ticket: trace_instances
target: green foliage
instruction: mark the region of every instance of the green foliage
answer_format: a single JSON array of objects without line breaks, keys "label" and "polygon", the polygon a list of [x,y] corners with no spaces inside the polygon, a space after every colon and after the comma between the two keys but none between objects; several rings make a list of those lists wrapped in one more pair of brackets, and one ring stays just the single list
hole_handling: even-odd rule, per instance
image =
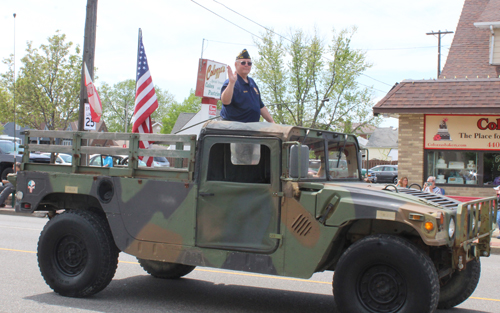
[{"label": "green foliage", "polygon": [[[75,46],[75,54],[69,54],[74,43],[66,41],[66,35],[57,33],[53,36],[48,38],[48,44],[42,44],[39,49],[32,47],[32,42],[28,42],[25,56],[21,60],[21,66],[15,84],[16,122],[23,126],[38,128],[44,122],[48,129],[66,129],[70,122],[78,119],[79,98],[82,61],[80,55],[79,47]],[[10,67],[7,72],[1,75],[1,86],[8,90],[11,99],[14,92],[13,69],[13,56],[2,61]],[[13,102],[4,101],[2,96],[0,103],[0,110],[5,113],[1,117],[10,121],[13,117]]]},{"label": "green foliage", "polygon": [[[9,92],[4,87],[0,85],[0,112],[2,112],[2,114],[0,114],[0,123],[8,123],[6,122],[12,121],[8,118],[12,116],[6,112],[13,110],[13,103],[12,98]],[[3,128],[4,127],[0,124],[0,133],[2,132]]]},{"label": "green foliage", "polygon": [[262,97],[273,117],[277,123],[295,125],[330,130],[353,132],[352,125],[359,127],[369,123],[377,125],[380,120],[372,116],[372,89],[361,87],[355,80],[372,65],[366,61],[365,53],[351,48],[350,44],[356,28],[342,30],[338,32],[334,31],[329,45],[325,44],[316,31],[311,37],[300,30],[290,31],[290,42],[284,42],[282,38],[269,31],[262,35],[262,40],[256,39],[255,43],[258,47],[260,58],[254,62],[254,75],[262,92]]},{"label": "green foliage", "polygon": [[[135,107],[135,88],[136,82],[132,78],[113,85],[112,87],[105,83],[103,83],[99,89],[99,95],[100,95],[103,108],[103,115],[109,132],[132,132],[132,126],[131,121]],[[156,94],[159,106],[152,115],[152,119],[157,121],[167,114],[168,109],[175,101],[174,96],[167,92],[169,91],[164,91],[157,86],[155,86]]]},{"label": "green foliage", "polygon": [[170,134],[181,112],[182,113],[194,113],[198,112],[201,108],[201,100],[202,98],[195,96],[194,90],[190,90],[190,94],[187,99],[186,97],[181,104],[176,103],[169,107],[167,111],[162,120],[162,124],[163,124],[162,128],[161,133],[166,134]]}]

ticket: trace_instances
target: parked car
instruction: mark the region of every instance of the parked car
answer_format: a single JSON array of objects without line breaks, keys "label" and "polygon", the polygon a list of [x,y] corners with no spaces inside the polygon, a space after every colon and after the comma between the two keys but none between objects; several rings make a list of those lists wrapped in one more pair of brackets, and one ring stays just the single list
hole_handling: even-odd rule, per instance
[{"label": "parked car", "polygon": [[[0,175],[2,180],[7,178],[8,173],[13,173],[13,166],[14,162],[21,162],[23,150],[24,149],[20,147],[19,143],[8,140],[0,140]],[[41,163],[50,163],[50,157],[43,155],[35,153],[30,153],[29,160],[30,162]]]},{"label": "parked car", "polygon": [[382,182],[397,184],[398,180],[398,165],[378,165],[373,167],[368,170],[368,176],[367,178],[369,182],[384,183]]},{"label": "parked car", "polygon": [[[97,166],[102,167],[104,162],[104,160],[106,157],[107,156],[103,155],[98,154],[98,155],[92,155],[89,161],[89,166]],[[120,165],[121,165],[124,158],[124,157],[116,155],[111,155],[111,156],[113,159],[113,166]]]},{"label": "parked car", "polygon": [[[60,153],[59,153],[56,158],[55,162],[57,163],[55,164],[70,165],[72,164],[72,157],[70,154]],[[51,154],[52,153],[43,153],[41,154],[47,156],[50,158]]]},{"label": "parked car", "polygon": [[170,167],[170,164],[168,160],[164,157],[153,157],[153,162],[155,167]]},{"label": "parked car", "polygon": [[[129,159],[130,158],[126,157],[121,161],[121,165],[123,165],[127,166],[128,164]],[[139,159],[138,162],[138,166],[141,167],[145,167],[148,165],[145,162]]]}]

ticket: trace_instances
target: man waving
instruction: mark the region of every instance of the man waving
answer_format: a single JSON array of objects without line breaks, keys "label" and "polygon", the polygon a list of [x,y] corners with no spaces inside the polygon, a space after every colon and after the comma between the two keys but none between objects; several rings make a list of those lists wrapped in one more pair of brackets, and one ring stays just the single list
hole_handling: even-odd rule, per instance
[{"label": "man waving", "polygon": [[261,115],[267,122],[274,123],[273,119],[269,112],[262,102],[259,90],[254,80],[247,75],[251,72],[252,62],[248,52],[245,48],[236,58],[235,65],[235,73],[233,73],[231,67],[228,65],[228,78],[224,83],[221,90],[221,99],[223,106],[221,112],[221,117],[225,120],[229,121],[248,122],[258,122]]}]

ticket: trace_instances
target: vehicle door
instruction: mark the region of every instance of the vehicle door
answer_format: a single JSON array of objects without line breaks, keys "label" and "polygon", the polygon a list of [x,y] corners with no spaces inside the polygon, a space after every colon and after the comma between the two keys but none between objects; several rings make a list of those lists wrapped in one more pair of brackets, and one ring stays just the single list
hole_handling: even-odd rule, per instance
[{"label": "vehicle door", "polygon": [[203,139],[202,146],[203,151],[199,163],[199,192],[196,222],[196,245],[201,247],[250,252],[270,253],[277,249],[279,241],[273,238],[275,234],[279,234],[280,212],[280,201],[278,194],[280,187],[280,140],[273,138],[208,136]]},{"label": "vehicle door", "polygon": [[[379,175],[380,175],[381,179],[379,180],[386,182],[393,182],[393,178],[395,175],[395,170],[394,166],[384,166],[383,171],[381,171]],[[396,174],[397,176],[397,173]]]}]

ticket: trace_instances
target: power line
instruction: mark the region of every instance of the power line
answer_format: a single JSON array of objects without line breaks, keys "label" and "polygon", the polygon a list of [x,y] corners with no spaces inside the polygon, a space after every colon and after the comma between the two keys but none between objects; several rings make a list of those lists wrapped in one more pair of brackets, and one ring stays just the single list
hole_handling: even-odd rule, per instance
[{"label": "power line", "polygon": [[260,24],[245,16],[221,3],[215,0],[212,0],[215,2],[220,5],[224,6],[227,9],[248,20],[253,23],[275,34],[284,39],[293,43],[293,41],[287,38]]},{"label": "power line", "polygon": [[409,47],[391,48],[386,48],[368,49],[364,49],[362,50],[371,51],[377,51],[394,50],[403,50],[418,49],[422,49],[433,48],[436,46],[424,46],[422,47]]},{"label": "power line", "polygon": [[213,40],[205,39],[203,40],[208,41],[215,42],[225,44],[237,45],[244,46],[255,46],[257,45],[249,44],[238,43],[226,42]]},{"label": "power line", "polygon": [[219,17],[223,19],[228,22],[244,31],[249,33],[254,36],[262,40],[263,40],[262,38],[256,35],[240,26],[232,22],[218,14],[209,9],[205,7],[193,0],[190,0],[193,2],[206,10]]},{"label": "power line", "polygon": [[[283,36],[264,26],[243,15],[238,12],[219,2],[215,0],[213,0],[213,1],[231,11],[240,16],[261,27],[271,32],[284,39],[293,43],[293,41]],[[236,26],[241,29],[242,29],[251,34],[262,40],[263,40],[261,37],[257,36],[241,27],[230,21],[224,18],[216,13],[201,5],[193,0],[190,0],[193,2],[197,4],[212,13]],[[381,81],[363,73],[360,74],[364,76],[386,85],[392,87],[392,85]],[[333,62],[334,61],[324,56],[321,57],[331,62]],[[382,92],[385,92],[372,87],[375,90]],[[364,86],[368,87],[370,87],[365,85],[361,84]]]}]

